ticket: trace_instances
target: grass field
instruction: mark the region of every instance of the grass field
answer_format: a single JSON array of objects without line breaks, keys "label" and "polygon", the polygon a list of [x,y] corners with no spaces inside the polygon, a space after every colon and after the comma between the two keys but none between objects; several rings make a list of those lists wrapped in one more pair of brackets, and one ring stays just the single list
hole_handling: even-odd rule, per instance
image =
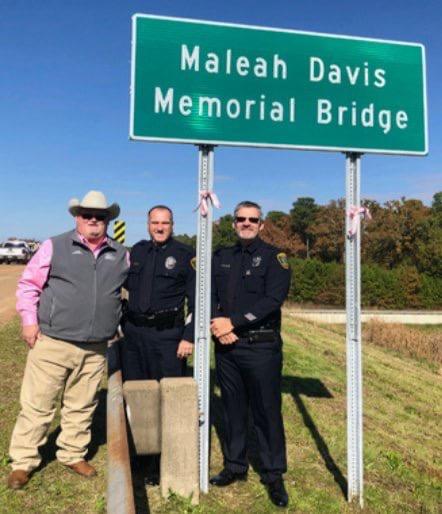
[{"label": "grass field", "polygon": [[[399,352],[369,344],[364,347],[364,415],[365,513],[439,513],[442,502],[442,439],[441,408],[442,388],[439,367],[424,360],[403,356]],[[285,478],[291,501],[287,513],[342,513],[357,512],[358,508],[347,505],[344,494],[346,486],[345,353],[345,338],[342,332],[329,327],[291,318],[285,320],[284,329],[283,413],[286,430],[289,471]],[[43,448],[44,458],[43,468],[33,476],[26,489],[16,492],[6,490],[5,481],[9,471],[7,453],[10,434],[18,411],[18,397],[26,351],[18,336],[18,323],[14,322],[0,328],[0,373],[3,396],[0,405],[0,450],[1,454],[0,512],[13,514],[32,513],[105,513],[106,468],[105,427],[105,388],[101,393],[101,402],[94,421],[94,437],[91,449],[92,461],[101,472],[97,478],[86,480],[71,474],[56,461],[54,445],[57,423],[55,419],[47,445]],[[248,482],[233,485],[225,489],[211,489],[210,494],[203,497],[199,506],[193,508],[188,501],[175,497],[167,501],[160,498],[159,487],[146,488],[137,482],[136,497],[139,512],[166,513],[190,512],[216,514],[285,512],[273,507],[255,471],[251,469]],[[223,433],[218,392],[216,388],[212,404],[213,422],[211,472],[219,471],[222,461],[218,435]],[[251,433],[251,454],[253,463],[253,437]]]}]

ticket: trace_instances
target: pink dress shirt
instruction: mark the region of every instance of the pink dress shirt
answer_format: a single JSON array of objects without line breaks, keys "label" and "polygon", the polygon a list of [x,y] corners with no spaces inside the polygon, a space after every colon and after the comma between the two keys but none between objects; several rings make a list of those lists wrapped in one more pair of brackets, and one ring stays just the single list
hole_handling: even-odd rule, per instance
[{"label": "pink dress shirt", "polygon": [[[53,252],[52,240],[48,239],[43,242],[39,249],[28,263],[18,283],[16,295],[17,299],[16,308],[21,317],[23,326],[33,325],[38,323],[37,312],[39,297],[48,278]],[[88,246],[96,259],[102,248],[107,244],[107,237],[97,246],[93,248],[82,235],[77,234],[81,241]],[[129,263],[129,254],[126,255]]]}]

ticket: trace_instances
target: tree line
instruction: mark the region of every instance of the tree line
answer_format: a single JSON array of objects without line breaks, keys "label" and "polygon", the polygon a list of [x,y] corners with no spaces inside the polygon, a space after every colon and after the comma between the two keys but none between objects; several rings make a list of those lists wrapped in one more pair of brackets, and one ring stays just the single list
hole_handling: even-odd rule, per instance
[{"label": "tree line", "polygon": [[[425,206],[421,200],[402,198],[381,203],[371,200],[362,200],[361,204],[369,209],[373,220],[361,222],[362,302],[363,306],[386,308],[442,308],[442,191],[434,194],[431,206]],[[287,253],[291,260],[293,275],[290,297],[294,302],[339,306],[345,303],[345,199],[331,200],[327,205],[318,205],[312,197],[300,197],[293,203],[290,212],[270,211],[266,215],[262,238]],[[213,247],[235,244],[235,235],[232,229],[233,216],[227,215],[213,223]],[[196,247],[196,236],[176,236],[181,240]]]}]

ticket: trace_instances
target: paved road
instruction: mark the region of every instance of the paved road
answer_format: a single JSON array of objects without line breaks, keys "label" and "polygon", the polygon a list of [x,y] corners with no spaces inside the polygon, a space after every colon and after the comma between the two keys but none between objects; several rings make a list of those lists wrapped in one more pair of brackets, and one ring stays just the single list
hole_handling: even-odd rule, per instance
[{"label": "paved road", "polygon": [[15,314],[15,293],[18,279],[24,269],[24,265],[16,265],[12,264],[10,265],[0,265],[0,324],[4,323],[12,318]]}]

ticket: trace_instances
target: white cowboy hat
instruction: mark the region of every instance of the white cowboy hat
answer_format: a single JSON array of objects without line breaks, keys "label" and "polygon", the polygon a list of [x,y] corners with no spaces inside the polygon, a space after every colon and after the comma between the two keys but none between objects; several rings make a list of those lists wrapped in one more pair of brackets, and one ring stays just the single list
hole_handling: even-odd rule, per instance
[{"label": "white cowboy hat", "polygon": [[120,208],[118,204],[114,203],[108,206],[105,195],[99,191],[89,191],[84,197],[81,202],[76,198],[72,198],[69,202],[69,211],[72,216],[78,216],[80,212],[87,209],[105,211],[107,212],[110,220],[117,218],[120,212]]}]

